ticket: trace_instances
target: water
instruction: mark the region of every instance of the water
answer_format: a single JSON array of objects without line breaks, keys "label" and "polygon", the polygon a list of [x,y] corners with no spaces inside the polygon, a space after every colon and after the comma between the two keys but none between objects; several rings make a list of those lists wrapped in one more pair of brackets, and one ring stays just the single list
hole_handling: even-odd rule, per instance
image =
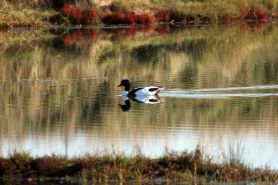
[{"label": "water", "polygon": [[[35,30],[0,32],[0,147],[1,155],[5,156],[15,151],[26,151],[35,156],[49,155],[53,153],[70,156],[99,153],[123,153],[127,155],[135,154],[139,147],[143,154],[153,157],[162,156],[166,148],[178,151],[193,151],[199,144],[206,153],[220,161],[234,156],[254,167],[267,165],[278,170],[278,116],[278,25],[225,25],[225,26],[181,27],[151,27],[96,30],[89,29],[59,30],[46,31],[42,34]],[[147,104],[124,100],[119,96],[121,89],[116,86],[125,78],[130,79],[134,87],[149,85],[163,85],[165,89],[155,104]],[[124,112],[120,105],[124,105]]]}]

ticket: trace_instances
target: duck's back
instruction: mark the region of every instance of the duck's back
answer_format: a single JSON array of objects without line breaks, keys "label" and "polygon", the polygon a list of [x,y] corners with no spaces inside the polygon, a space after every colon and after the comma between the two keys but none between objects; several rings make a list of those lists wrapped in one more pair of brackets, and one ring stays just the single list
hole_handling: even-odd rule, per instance
[{"label": "duck's back", "polygon": [[128,93],[130,94],[128,95],[141,96],[150,96],[158,94],[158,92],[162,89],[161,87],[153,86],[148,86],[150,87],[138,88],[134,89]]}]

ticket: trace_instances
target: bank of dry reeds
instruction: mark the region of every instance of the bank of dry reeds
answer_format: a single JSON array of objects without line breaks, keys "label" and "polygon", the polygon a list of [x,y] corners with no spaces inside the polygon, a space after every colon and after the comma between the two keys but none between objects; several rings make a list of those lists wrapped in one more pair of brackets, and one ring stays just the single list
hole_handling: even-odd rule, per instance
[{"label": "bank of dry reeds", "polygon": [[34,181],[38,180],[43,181],[53,180],[64,181],[70,180],[71,182],[78,181],[91,181],[95,183],[116,182],[152,182],[156,181],[181,182],[200,182],[204,184],[211,182],[276,182],[278,178],[278,173],[268,169],[253,169],[243,164],[237,159],[230,159],[221,164],[213,163],[211,159],[204,156],[200,148],[198,146],[195,151],[182,153],[168,152],[160,158],[152,159],[139,154],[132,157],[128,157],[121,155],[89,155],[81,157],[72,158],[68,158],[54,155],[34,158],[25,153],[13,153],[7,158],[0,158],[0,172],[2,180],[15,180],[23,181],[28,179]]},{"label": "bank of dry reeds", "polygon": [[0,3],[0,28],[20,26],[29,27],[43,27],[48,26],[50,25],[49,21],[50,17],[51,17],[57,14],[58,12],[48,6],[47,7],[47,2],[46,0],[44,4],[41,0],[40,2],[36,1],[28,1],[24,0],[22,1],[2,0]]},{"label": "bank of dry reeds", "polygon": [[243,1],[239,0],[225,1],[220,0],[210,1],[206,0],[202,1],[184,1],[180,0],[176,1],[168,0],[145,0],[135,1],[129,0],[125,1],[121,0],[105,1],[88,1],[83,0],[78,2],[77,4],[67,0],[51,1],[53,0],[35,1],[23,1],[17,2],[13,0],[4,0],[0,2],[0,24],[2,27],[23,26],[31,26],[35,27],[44,26],[48,26],[52,24],[65,25],[79,24],[86,25],[100,25],[123,24],[133,25],[134,24],[151,24],[165,22],[188,24],[226,23],[240,21],[259,21],[267,22],[277,20],[278,16],[278,2],[274,0],[267,0],[263,1],[255,0],[254,1],[248,0]]}]

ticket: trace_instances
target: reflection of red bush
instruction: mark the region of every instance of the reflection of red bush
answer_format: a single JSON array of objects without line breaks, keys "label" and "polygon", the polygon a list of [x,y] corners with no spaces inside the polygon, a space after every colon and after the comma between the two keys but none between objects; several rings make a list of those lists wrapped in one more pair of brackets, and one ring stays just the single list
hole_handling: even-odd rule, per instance
[{"label": "reflection of red bush", "polygon": [[77,42],[81,40],[83,35],[83,32],[79,30],[75,32],[72,34],[72,40],[77,41]]},{"label": "reflection of red bush", "polygon": [[131,27],[127,29],[127,36],[134,36],[136,34],[137,30],[135,27]]},{"label": "reflection of red bush", "polygon": [[93,41],[96,40],[97,36],[97,35],[96,31],[92,30],[89,30],[89,39]]},{"label": "reflection of red bush", "polygon": [[166,34],[170,32],[170,27],[167,25],[163,26],[162,26],[155,28],[155,32],[156,32],[160,35]]},{"label": "reflection of red bush", "polygon": [[139,32],[144,33],[151,32],[152,34],[154,30],[156,32],[159,34],[164,34],[170,32],[170,27],[166,25],[158,27],[154,27],[154,25],[147,25],[143,26],[131,26],[128,28],[108,29],[103,31],[95,30],[97,29],[81,30],[75,30],[74,32],[68,33],[63,36],[63,42],[65,47],[68,48],[76,44],[78,44],[76,46],[80,47],[85,46],[89,46],[86,44],[83,45],[83,43],[87,43],[88,40],[95,41],[100,34],[107,34],[112,36],[112,38],[122,38],[131,37],[135,35]]},{"label": "reflection of red bush", "polygon": [[65,47],[69,47],[72,43],[71,36],[69,35],[65,35],[63,38],[63,42]]}]

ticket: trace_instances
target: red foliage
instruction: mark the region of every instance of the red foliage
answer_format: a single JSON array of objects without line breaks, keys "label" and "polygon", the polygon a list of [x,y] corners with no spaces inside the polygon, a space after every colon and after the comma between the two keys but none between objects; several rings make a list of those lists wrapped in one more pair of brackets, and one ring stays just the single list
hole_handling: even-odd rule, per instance
[{"label": "red foliage", "polygon": [[78,9],[76,8],[72,8],[71,11],[71,16],[74,18],[76,18],[78,13]]},{"label": "red foliage", "polygon": [[140,14],[142,15],[137,15],[136,18],[136,23],[139,24],[152,24],[154,21],[154,19],[151,15],[147,14]]},{"label": "red foliage", "polygon": [[249,32],[249,27],[247,23],[246,22],[242,22],[240,26],[240,29],[241,33],[245,34],[248,30]]},{"label": "red foliage", "polygon": [[69,47],[72,43],[72,40],[70,35],[65,35],[63,38],[63,42],[65,47]]},{"label": "red foliage", "polygon": [[250,8],[246,7],[241,7],[240,12],[240,16],[242,19],[246,19],[250,10]]},{"label": "red foliage", "polygon": [[150,32],[152,28],[151,27],[147,25],[148,26],[143,26],[139,28],[141,29],[137,30],[144,33]]},{"label": "red foliage", "polygon": [[239,16],[237,16],[225,14],[225,15],[222,16],[222,20],[224,23],[235,22],[240,20],[242,18]]},{"label": "red foliage", "polygon": [[93,19],[97,17],[97,11],[94,9],[89,9],[88,12],[90,18],[94,18]]},{"label": "red foliage", "polygon": [[136,34],[137,30],[135,27],[131,27],[127,29],[127,36],[134,36]]},{"label": "red foliage", "polygon": [[170,28],[169,25],[164,25],[166,26],[160,26],[156,28],[155,27],[155,32],[156,32],[160,35],[166,34],[170,32]]},{"label": "red foliage", "polygon": [[63,11],[63,15],[66,16],[70,16],[71,14],[71,9],[72,9],[70,5],[66,3],[65,5],[64,3]]},{"label": "red foliage", "polygon": [[86,22],[87,24],[91,24],[95,22],[98,18],[98,14],[96,10],[94,9],[90,9],[88,10],[87,11],[87,15]]},{"label": "red foliage", "polygon": [[254,11],[254,13],[256,17],[256,19],[264,21],[267,21],[269,18],[269,13],[261,9],[257,8],[255,8]]},{"label": "red foliage", "polygon": [[126,12],[126,17],[128,24],[134,24],[136,20],[136,15],[133,11],[130,11]]},{"label": "red foliage", "polygon": [[102,21],[106,24],[134,24],[136,21],[136,14],[132,11],[119,11],[119,12],[111,14],[106,14],[108,15],[103,16]]},{"label": "red foliage", "polygon": [[169,22],[170,20],[170,15],[168,10],[161,10],[157,12],[154,14],[154,15],[156,19],[160,22]]},{"label": "red foliage", "polygon": [[267,23],[263,21],[258,21],[260,22],[256,22],[254,26],[254,29],[257,30],[257,31],[262,29],[267,28],[268,24]]},{"label": "red foliage", "polygon": [[83,36],[83,32],[80,30],[77,31],[72,34],[72,40],[77,42],[81,40]]},{"label": "red foliage", "polygon": [[77,24],[78,22],[78,24],[81,23],[82,23],[83,17],[83,13],[80,9],[76,8],[75,11],[75,16],[73,16]]},{"label": "red foliage", "polygon": [[89,39],[93,41],[96,40],[97,36],[97,32],[94,30],[89,30]]},{"label": "red foliage", "polygon": [[264,10],[260,9],[262,8],[254,7],[256,8],[252,7],[253,8],[242,7],[241,10],[241,18],[244,19],[258,20],[263,21],[268,21],[270,16],[268,12]]}]

